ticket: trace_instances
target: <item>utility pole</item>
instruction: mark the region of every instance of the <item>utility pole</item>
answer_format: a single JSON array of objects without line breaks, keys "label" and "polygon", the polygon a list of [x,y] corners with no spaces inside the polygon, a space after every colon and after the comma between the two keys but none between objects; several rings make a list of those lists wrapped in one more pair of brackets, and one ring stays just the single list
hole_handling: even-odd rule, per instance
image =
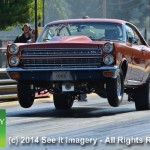
[{"label": "utility pole", "polygon": [[42,5],[43,12],[42,21],[42,25],[44,28],[45,22],[45,0],[43,0]]},{"label": "utility pole", "polygon": [[106,0],[100,0],[100,6],[101,16],[102,18],[106,18],[107,16],[107,5],[106,7],[107,3]]},{"label": "utility pole", "polygon": [[37,28],[38,30],[38,22],[37,9],[37,0],[35,0],[35,40],[37,40],[38,32]]},{"label": "utility pole", "polygon": [[119,0],[118,2],[119,10],[121,10],[121,1]]}]

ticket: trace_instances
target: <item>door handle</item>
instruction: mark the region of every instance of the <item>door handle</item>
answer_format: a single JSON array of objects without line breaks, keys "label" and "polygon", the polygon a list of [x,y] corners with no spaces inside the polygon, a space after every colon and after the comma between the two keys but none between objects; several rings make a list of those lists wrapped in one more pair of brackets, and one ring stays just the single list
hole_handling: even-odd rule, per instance
[{"label": "door handle", "polygon": [[141,49],[142,55],[146,55],[146,50],[145,49]]}]

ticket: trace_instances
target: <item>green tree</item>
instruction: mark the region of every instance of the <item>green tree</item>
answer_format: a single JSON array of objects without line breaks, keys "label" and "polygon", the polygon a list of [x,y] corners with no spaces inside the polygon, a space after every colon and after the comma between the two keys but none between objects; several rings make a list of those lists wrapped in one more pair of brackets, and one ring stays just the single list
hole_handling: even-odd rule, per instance
[{"label": "green tree", "polygon": [[99,0],[67,0],[67,1],[70,6],[71,12],[72,10],[72,14],[71,18],[81,18],[86,15],[92,18],[92,17],[94,18],[102,16],[100,15],[100,11],[99,7],[100,3]]},{"label": "green tree", "polygon": [[[11,27],[16,25],[21,24],[28,22],[34,22],[34,0],[1,0],[0,3],[0,30],[3,30],[11,28]],[[41,18],[42,12],[41,10],[42,6],[42,0],[38,0],[38,18],[42,19]]]},{"label": "green tree", "polygon": [[45,13],[45,20],[46,20],[45,22],[47,23],[51,21],[58,20],[66,19],[70,18],[71,14],[71,11],[67,0],[45,0],[45,5],[46,3],[45,8],[46,8]]},{"label": "green tree", "polygon": [[126,20],[131,22],[140,28],[144,28],[144,27],[148,26],[149,22],[149,18],[150,4],[150,0],[125,0],[127,1],[121,0],[107,0],[107,17],[110,18],[114,18]]}]

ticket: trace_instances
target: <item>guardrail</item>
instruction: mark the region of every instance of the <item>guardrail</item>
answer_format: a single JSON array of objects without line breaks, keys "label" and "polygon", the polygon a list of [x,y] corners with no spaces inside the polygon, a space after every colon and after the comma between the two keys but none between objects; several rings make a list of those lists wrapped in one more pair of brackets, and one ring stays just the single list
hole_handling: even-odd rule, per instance
[{"label": "guardrail", "polygon": [[[14,80],[10,79],[8,75],[7,76],[6,66],[7,68],[6,57],[6,48],[0,48],[0,100],[4,100],[5,98],[5,100],[12,99],[17,99],[17,87],[16,83],[18,83]],[[50,94],[49,93],[45,94],[42,94],[41,92],[40,96],[37,92],[35,95],[36,98],[45,97],[50,97]]]},{"label": "guardrail", "polygon": [[0,48],[0,100],[9,99],[16,99],[17,97],[16,90],[17,84],[16,86],[16,81],[10,79],[8,75],[7,74],[6,69],[7,65],[6,60],[6,48]]},{"label": "guardrail", "polygon": [[7,67],[6,58],[6,48],[0,48],[0,68],[6,68]]}]

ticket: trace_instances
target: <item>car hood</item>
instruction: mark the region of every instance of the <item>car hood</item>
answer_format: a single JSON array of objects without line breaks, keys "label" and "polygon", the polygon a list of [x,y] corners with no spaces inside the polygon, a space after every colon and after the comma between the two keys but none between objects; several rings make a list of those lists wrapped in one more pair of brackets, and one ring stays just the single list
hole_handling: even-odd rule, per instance
[{"label": "car hood", "polygon": [[92,41],[89,37],[85,36],[63,36],[61,37],[57,36],[55,37],[51,38],[53,39],[48,40],[45,42],[28,43],[20,45],[21,44],[17,45],[21,48],[19,49],[30,48],[51,48],[53,47],[58,48],[62,48],[62,47],[66,48],[70,47],[71,48],[79,48],[77,47],[83,48],[81,47],[86,48],[98,48],[101,44],[101,46],[107,42],[109,41]]},{"label": "car hood", "polygon": [[88,37],[86,36],[56,36],[54,37],[48,41],[47,42],[51,43],[55,42],[68,43],[89,43],[93,41]]}]

